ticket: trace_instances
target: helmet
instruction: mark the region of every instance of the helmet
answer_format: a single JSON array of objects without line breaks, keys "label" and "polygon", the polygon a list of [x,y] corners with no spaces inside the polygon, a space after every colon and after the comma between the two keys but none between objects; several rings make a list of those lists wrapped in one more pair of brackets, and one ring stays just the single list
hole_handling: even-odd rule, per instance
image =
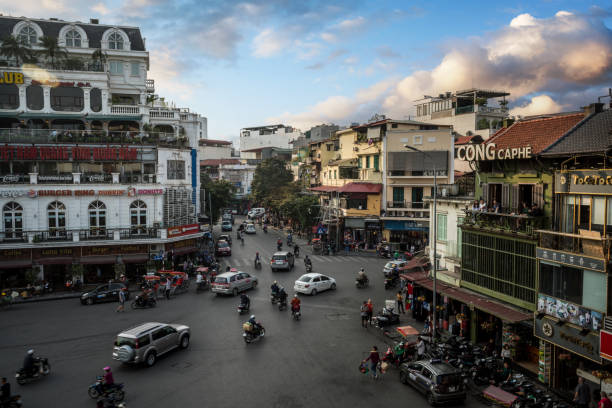
[{"label": "helmet", "polygon": [[359,270],[363,272],[364,272],[364,268],[363,267]]},{"label": "helmet", "polygon": [[111,371],[111,370],[110,366],[106,366],[105,368],[104,366],[104,371]]},{"label": "helmet", "polygon": [[27,354],[31,355],[34,354],[34,351],[35,350],[31,349],[27,351]]},{"label": "helmet", "polygon": [[256,252],[256,255],[259,255],[259,252]]},{"label": "helmet", "polygon": [[297,298],[298,296],[297,292],[296,294],[295,292],[294,297]]},{"label": "helmet", "polygon": [[255,315],[251,315],[250,318],[251,319],[255,320],[253,319],[255,319]]},{"label": "helmet", "polygon": [[277,284],[277,283],[276,279],[273,283],[273,284]]}]

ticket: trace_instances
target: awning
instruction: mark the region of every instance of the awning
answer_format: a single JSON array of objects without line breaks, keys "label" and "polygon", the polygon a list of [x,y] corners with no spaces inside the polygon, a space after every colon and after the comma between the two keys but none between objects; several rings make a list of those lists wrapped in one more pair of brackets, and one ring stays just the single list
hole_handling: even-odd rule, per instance
[{"label": "awning", "polygon": [[121,257],[124,264],[137,263],[143,263],[147,262],[149,258],[149,254],[130,254],[128,255],[122,255]]},{"label": "awning", "polygon": [[32,265],[32,261],[30,260],[11,260],[7,261],[0,261],[0,270],[5,269],[10,269],[27,267],[31,267]]},{"label": "awning", "polygon": [[[436,285],[438,293],[466,304],[488,313],[508,322],[513,323],[532,319],[533,315],[520,311],[480,294],[461,288],[450,286],[438,280]],[[433,291],[433,281],[428,276],[427,272],[416,271],[418,272],[411,272],[399,275],[408,280]]]},{"label": "awning", "polygon": [[354,228],[361,228],[361,229],[365,228],[365,219],[363,218],[346,218],[345,217],[344,222],[345,227]]},{"label": "awning", "polygon": [[367,193],[374,194],[382,192],[382,184],[374,183],[348,183],[340,188],[338,191],[342,193]]},{"label": "awning", "polygon": [[333,186],[316,186],[318,187],[314,187],[310,188],[311,191],[326,192],[338,191],[339,187]]},{"label": "awning", "polygon": [[51,265],[68,264],[72,264],[75,258],[71,257],[47,257],[45,258],[35,259],[34,262],[35,262],[42,265]]},{"label": "awning", "polygon": [[97,120],[120,121],[139,121],[142,119],[142,115],[138,114],[136,114],[132,116],[118,115],[88,115],[84,118],[89,121]]},{"label": "awning", "polygon": [[197,252],[199,248],[195,247],[186,247],[182,248],[174,249],[174,255],[181,255],[189,253]]},{"label": "awning", "polygon": [[419,225],[416,221],[414,221],[390,220],[384,220],[384,229],[392,231],[430,231],[428,226]]},{"label": "awning", "polygon": [[74,115],[66,114],[42,113],[35,113],[29,112],[31,113],[24,113],[18,116],[21,119],[68,119],[83,120],[84,118],[82,114],[72,114]]},{"label": "awning", "polygon": [[115,264],[116,262],[116,255],[108,255],[106,256],[94,256],[84,257],[80,258],[80,263],[83,264]]}]

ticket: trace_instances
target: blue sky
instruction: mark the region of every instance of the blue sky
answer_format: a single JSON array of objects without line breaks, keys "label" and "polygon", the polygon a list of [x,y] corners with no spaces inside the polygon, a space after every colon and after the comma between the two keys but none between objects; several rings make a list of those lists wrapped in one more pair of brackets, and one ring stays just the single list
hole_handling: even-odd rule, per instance
[{"label": "blue sky", "polygon": [[280,122],[307,130],[309,126],[322,122],[343,124],[366,120],[375,113],[384,113],[399,119],[413,114],[413,101],[422,95],[456,90],[473,86],[509,90],[513,114],[524,115],[575,109],[603,94],[612,83],[612,8],[608,1],[460,1],[300,1],[278,0],[245,1],[147,0],[90,2],[87,9],[83,2],[64,0],[24,0],[0,7],[0,12],[11,15],[86,21],[95,16],[104,24],[122,24],[140,27],[151,55],[150,77],[155,79],[158,93],[182,107],[188,107],[208,117],[209,138],[236,140],[241,127]]}]

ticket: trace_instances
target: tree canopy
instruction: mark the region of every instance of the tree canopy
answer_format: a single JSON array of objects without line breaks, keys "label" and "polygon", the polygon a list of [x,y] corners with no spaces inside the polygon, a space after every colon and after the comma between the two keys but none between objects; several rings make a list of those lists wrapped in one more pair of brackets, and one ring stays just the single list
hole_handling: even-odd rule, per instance
[{"label": "tree canopy", "polygon": [[[219,218],[222,209],[226,207],[231,203],[233,195],[235,191],[235,186],[227,180],[213,180],[206,174],[201,174],[201,187],[205,190],[207,207],[204,212],[209,213],[210,206],[212,206],[211,222],[214,224]],[[209,192],[210,194],[210,204],[209,201]]]},{"label": "tree canopy", "polygon": [[293,179],[293,175],[292,170],[288,169],[285,162],[276,158],[271,158],[263,161],[257,165],[251,186],[252,196],[254,201],[266,207],[270,207],[272,201],[279,198],[279,189],[292,183]]}]

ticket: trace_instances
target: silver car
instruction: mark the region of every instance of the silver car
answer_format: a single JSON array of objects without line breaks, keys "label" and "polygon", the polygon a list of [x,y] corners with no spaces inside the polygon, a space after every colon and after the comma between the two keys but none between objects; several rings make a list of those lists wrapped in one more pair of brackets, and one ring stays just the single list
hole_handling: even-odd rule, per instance
[{"label": "silver car", "polygon": [[212,292],[219,294],[230,294],[235,296],[239,293],[248,289],[254,288],[257,286],[258,282],[257,278],[252,276],[247,273],[238,271],[227,272],[217,275],[211,286]]},{"label": "silver car", "polygon": [[176,348],[186,349],[189,345],[190,337],[190,328],[184,325],[149,322],[140,325],[120,333],[117,337],[113,353],[113,359],[126,363],[144,363],[149,367],[154,365],[158,357]]}]

